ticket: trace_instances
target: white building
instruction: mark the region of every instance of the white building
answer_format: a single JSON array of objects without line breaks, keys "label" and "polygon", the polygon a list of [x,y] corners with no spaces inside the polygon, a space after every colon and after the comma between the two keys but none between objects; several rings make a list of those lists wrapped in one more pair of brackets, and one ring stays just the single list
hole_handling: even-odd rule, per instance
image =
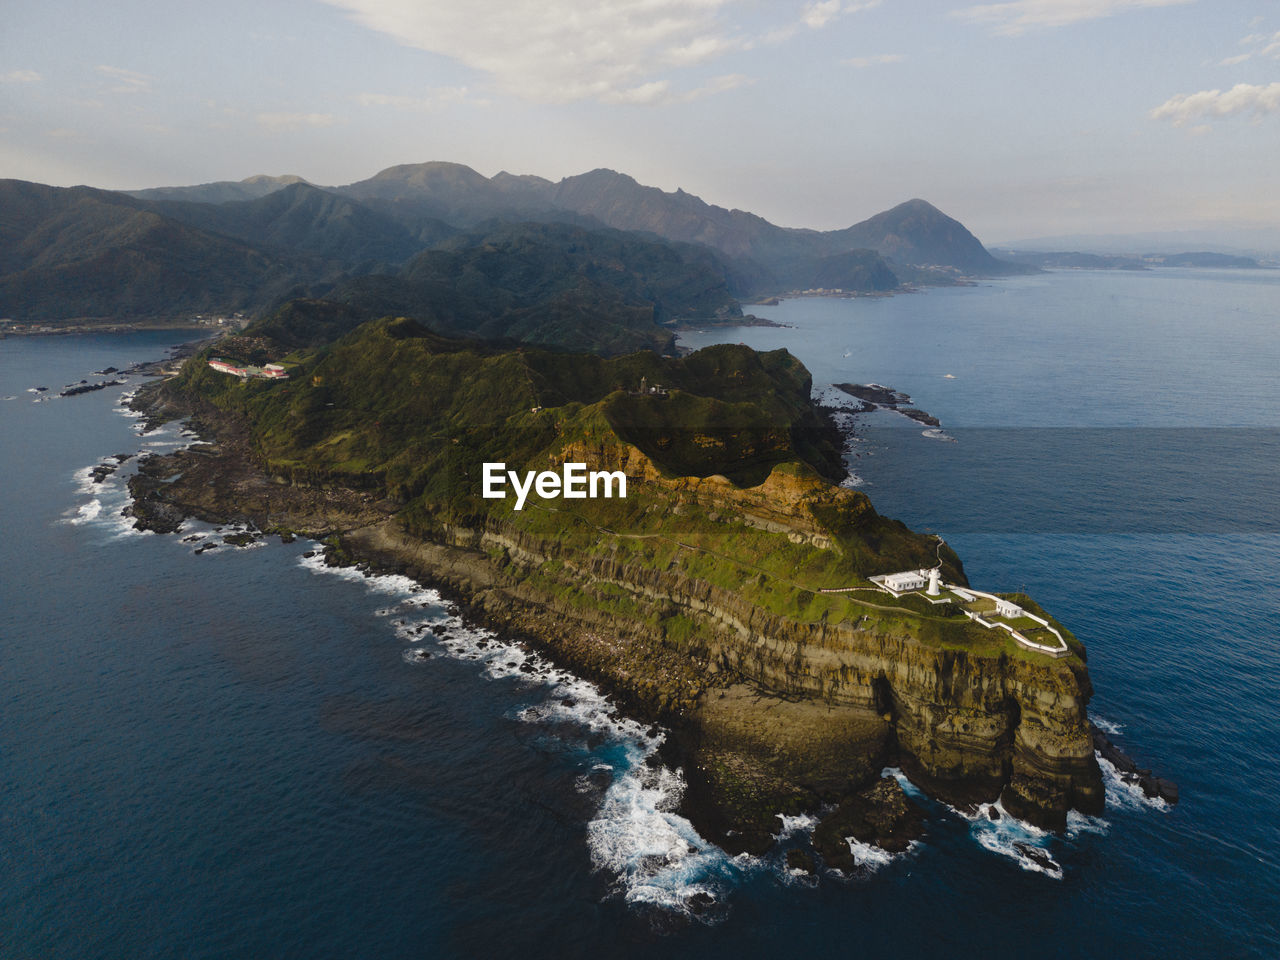
[{"label": "white building", "polygon": [[1023,609],[1019,606],[1005,599],[996,598],[996,615],[1012,619],[1020,617],[1024,615]]},{"label": "white building", "polygon": [[885,575],[881,580],[884,587],[895,593],[900,593],[923,589],[926,585],[926,578],[923,572],[918,570],[914,570]]}]

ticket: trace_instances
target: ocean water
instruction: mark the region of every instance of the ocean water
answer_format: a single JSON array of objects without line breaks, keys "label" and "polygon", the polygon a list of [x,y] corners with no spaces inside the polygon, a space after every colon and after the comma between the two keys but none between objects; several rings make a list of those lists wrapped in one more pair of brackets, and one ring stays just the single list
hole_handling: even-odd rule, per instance
[{"label": "ocean water", "polygon": [[[861,414],[849,464],[879,510],[947,537],[978,587],[1028,590],[1088,643],[1095,716],[1132,755],[1180,783],[1182,804],[1166,809],[1113,780],[1102,818],[1074,817],[1067,837],[1046,836],[1009,818],[967,817],[931,801],[927,836],[899,858],[860,846],[858,876],[792,876],[780,856],[727,858],[672,812],[682,779],[653,759],[662,734],[620,716],[598,690],[500,638],[462,623],[439,596],[404,579],[324,569],[303,542],[193,552],[220,532],[192,522],[176,537],[134,533],[119,515],[133,461],[99,485],[86,472],[105,457],[188,442],[177,425],[146,436],[119,403],[122,388],[38,403],[29,386],[61,387],[101,368],[158,356],[178,333],[0,341],[0,504],[0,957],[371,957],[780,956],[818,947],[841,956],[1270,957],[1280,952],[1280,659],[1275,428],[1280,424],[1280,277],[1233,271],[1159,271],[1148,274],[1063,273],[877,300],[797,300],[753,310],[792,326],[685,335],[690,346],[721,339],[793,350],[834,403],[830,383],[879,381],[905,391],[942,422],[943,440],[895,413]],[[783,847],[803,842],[812,820],[779,819]],[[1025,857],[1016,843],[1040,847],[1053,866]]]}]

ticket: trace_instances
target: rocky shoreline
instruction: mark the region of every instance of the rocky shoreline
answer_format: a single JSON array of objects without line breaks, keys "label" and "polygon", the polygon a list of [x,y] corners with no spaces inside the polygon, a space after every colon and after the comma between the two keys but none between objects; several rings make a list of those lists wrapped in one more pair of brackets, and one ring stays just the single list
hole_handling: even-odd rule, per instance
[{"label": "rocky shoreline", "polygon": [[[334,566],[357,566],[371,574],[402,574],[440,592],[471,622],[527,645],[604,689],[626,714],[670,731],[659,759],[685,773],[686,786],[680,810],[702,834],[731,852],[761,853],[770,847],[780,826],[775,814],[810,810],[818,797],[837,806],[835,815],[861,842],[901,850],[923,834],[924,812],[878,771],[895,761],[887,723],[873,709],[841,710],[774,695],[742,684],[726,684],[670,652],[656,651],[635,629],[616,622],[580,625],[596,629],[572,630],[561,612],[471,548],[417,540],[398,529],[393,517],[395,505],[349,491],[302,488],[271,481],[253,463],[249,438],[235,420],[216,410],[153,406],[144,393],[135,402],[153,425],[181,416],[190,417],[189,428],[205,439],[173,454],[147,456],[128,484],[134,501],[128,509],[139,528],[171,535],[188,516],[213,524],[242,524],[268,535],[303,535],[326,543],[325,561]],[[786,714],[791,732],[790,757],[779,758],[769,731],[741,729],[748,717],[762,711]],[[833,765],[831,749],[814,751],[806,736],[819,738],[834,719],[840,732],[857,731],[857,740],[844,744],[836,775],[821,769]],[[707,769],[729,761],[743,768],[746,790],[728,799]],[[848,860],[847,846],[828,843],[824,860],[837,869]],[[621,677],[615,667],[632,656],[647,669]],[[866,786],[848,795],[840,789],[852,769]],[[791,806],[777,804],[779,775],[789,783]],[[871,807],[889,798],[897,816],[875,813]],[[698,705],[711,686],[717,688],[707,708]],[[824,778],[828,781],[819,795],[811,787]],[[605,630],[611,635],[607,647],[598,642]],[[217,547],[207,542],[195,548],[202,551]]]},{"label": "rocky shoreline", "polygon": [[328,562],[408,575],[452,599],[473,621],[528,644],[606,691],[627,714],[670,730],[661,759],[684,770],[687,787],[681,809],[703,836],[731,852],[764,852],[780,829],[777,815],[829,810],[814,838],[818,855],[829,867],[844,862],[839,836],[891,850],[902,849],[924,832],[924,813],[883,770],[896,765],[929,794],[961,808],[1001,798],[1010,812],[1043,827],[1062,830],[1069,808],[1100,813],[1104,795],[1084,712],[1091,690],[1082,660],[1039,662],[1031,658],[988,658],[926,645],[907,634],[864,629],[855,623],[803,624],[769,614],[729,592],[674,572],[633,571],[600,555],[575,574],[586,597],[606,585],[623,588],[643,607],[697,616],[716,627],[716,642],[685,648],[602,606],[564,603],[525,574],[550,561],[568,563],[556,543],[492,527],[452,528],[433,541],[411,536],[395,517],[402,504],[336,485],[303,486],[268,476],[260,469],[246,424],[202,401],[149,389],[134,400],[154,423],[183,417],[205,441],[173,454],[151,456],[131,480],[132,514],[141,528],[173,533],[185,516],[326,541]]},{"label": "rocky shoreline", "polygon": [[910,406],[912,398],[907,394],[879,384],[835,383],[833,387],[861,401],[862,405],[857,412],[867,412],[883,407],[903,415],[925,426],[935,428],[941,427],[940,421],[923,410]]},{"label": "rocky shoreline", "polygon": [[1139,767],[1137,763],[1117,746],[1096,724],[1090,723],[1090,729],[1095,749],[1100,756],[1114,767],[1123,782],[1137,785],[1148,799],[1161,799],[1169,804],[1177,804],[1179,800],[1179,789],[1175,783],[1165,778],[1154,775],[1151,769]]}]

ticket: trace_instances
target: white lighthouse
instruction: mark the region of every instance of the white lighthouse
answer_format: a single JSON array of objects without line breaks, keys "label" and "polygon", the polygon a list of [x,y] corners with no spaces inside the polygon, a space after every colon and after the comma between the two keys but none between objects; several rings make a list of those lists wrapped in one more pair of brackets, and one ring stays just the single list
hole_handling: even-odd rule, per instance
[{"label": "white lighthouse", "polygon": [[940,581],[939,569],[935,567],[929,571],[929,579],[927,591],[928,596],[938,596],[940,592],[939,587],[939,579]]}]

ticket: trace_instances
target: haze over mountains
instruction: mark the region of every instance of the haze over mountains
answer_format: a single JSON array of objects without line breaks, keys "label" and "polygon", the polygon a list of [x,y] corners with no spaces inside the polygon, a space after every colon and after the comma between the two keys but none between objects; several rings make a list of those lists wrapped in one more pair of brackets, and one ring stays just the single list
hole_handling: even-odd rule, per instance
[{"label": "haze over mountains", "polygon": [[[649,328],[676,319],[727,319],[740,315],[734,299],[819,287],[861,292],[890,292],[905,282],[951,282],[960,277],[1027,272],[1028,266],[996,260],[964,226],[922,200],[911,200],[841,231],[782,228],[748,212],[717,207],[683,191],[665,192],[606,169],[558,181],[500,173],[490,179],[460,164],[434,162],[392,167],[358,183],[323,189],[293,175],[124,192],[0,181],[0,316],[28,322],[82,318],[178,318],[194,312],[265,312],[291,299],[334,299],[361,315],[383,309],[437,318],[442,330],[535,340],[541,335],[529,318],[559,316],[554,343],[582,325],[564,320],[574,310],[600,312],[634,335],[604,334],[602,342],[616,349],[668,339]],[[467,255],[467,247],[493,247],[483,255]]]}]

